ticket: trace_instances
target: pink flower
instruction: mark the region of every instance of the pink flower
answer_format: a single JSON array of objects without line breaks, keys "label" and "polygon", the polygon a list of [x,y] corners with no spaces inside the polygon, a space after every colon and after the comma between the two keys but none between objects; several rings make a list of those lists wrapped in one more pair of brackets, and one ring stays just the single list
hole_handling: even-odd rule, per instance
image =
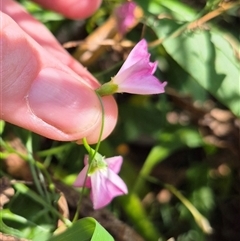
[{"label": "pink flower", "polygon": [[126,2],[119,7],[115,9],[115,15],[117,20],[117,24],[118,30],[123,36],[126,33],[129,28],[133,25],[135,21],[135,17],[134,12],[137,6],[136,3],[132,2]]},{"label": "pink flower", "polygon": [[90,198],[92,199],[94,209],[98,209],[103,207],[110,203],[114,197],[128,193],[126,185],[123,181],[117,174],[120,170],[122,163],[123,159],[121,156],[117,156],[109,158],[105,158],[98,153],[97,153],[91,165],[89,170],[88,157],[89,156],[85,156],[84,161],[85,166],[78,176],[74,184],[75,187],[83,187],[84,185],[85,177],[87,176],[85,185],[87,188],[91,188]]},{"label": "pink flower", "polygon": [[112,94],[117,92],[120,93],[124,92],[128,93],[145,95],[146,94],[159,94],[165,92],[164,88],[167,84],[166,82],[162,83],[153,75],[157,67],[157,62],[150,62],[150,55],[147,48],[147,43],[145,39],[143,39],[137,43],[130,53],[125,62],[120,69],[117,74],[113,77],[111,81],[102,85],[97,91],[101,96]]}]

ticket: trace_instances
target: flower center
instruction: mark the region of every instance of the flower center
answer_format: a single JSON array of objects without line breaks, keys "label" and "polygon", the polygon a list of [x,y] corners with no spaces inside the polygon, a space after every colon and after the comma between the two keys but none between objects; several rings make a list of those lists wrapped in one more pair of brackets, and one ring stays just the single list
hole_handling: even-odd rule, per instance
[{"label": "flower center", "polygon": [[105,160],[104,161],[104,157],[95,157],[92,162],[90,166],[90,169],[88,175],[90,175],[94,173],[94,172],[99,170],[100,169],[106,169],[108,165],[107,164]]}]

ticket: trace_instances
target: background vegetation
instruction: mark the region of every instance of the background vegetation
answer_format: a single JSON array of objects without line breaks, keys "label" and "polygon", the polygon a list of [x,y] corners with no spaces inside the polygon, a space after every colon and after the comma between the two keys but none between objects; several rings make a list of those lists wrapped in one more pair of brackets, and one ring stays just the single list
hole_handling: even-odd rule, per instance
[{"label": "background vegetation", "polygon": [[[115,75],[134,44],[144,37],[148,41],[152,60],[158,60],[159,64],[156,75],[160,80],[168,82],[166,93],[158,96],[141,96],[124,94],[116,96],[119,109],[119,120],[114,132],[101,144],[100,151],[107,156],[119,154],[124,155],[124,163],[120,175],[128,185],[129,195],[116,198],[105,210],[93,211],[87,196],[83,201],[80,213],[81,217],[93,217],[100,222],[117,241],[154,240],[202,241],[206,240],[235,241],[240,240],[239,224],[240,214],[240,150],[239,133],[240,128],[239,31],[240,1],[200,0],[135,0],[139,7],[136,13],[136,21],[123,38],[118,37],[115,24],[109,24],[109,19],[115,8],[122,1],[104,0],[100,9],[89,19],[76,21],[70,20],[27,1],[21,0],[21,4],[38,19],[45,24],[67,50],[81,61],[96,77],[102,83],[109,81],[110,77]],[[1,122],[1,186],[0,190],[1,204],[1,219],[0,229],[2,233],[28,240],[47,240],[63,226],[60,217],[73,218],[80,192],[70,188],[83,164],[84,148],[74,143],[67,143],[52,141],[7,123]],[[97,45],[92,58],[82,59],[80,54],[89,50],[89,43]],[[82,231],[76,240],[91,240],[90,234]],[[94,220],[86,219],[90,231],[97,227]],[[76,229],[81,230],[81,225]]]}]

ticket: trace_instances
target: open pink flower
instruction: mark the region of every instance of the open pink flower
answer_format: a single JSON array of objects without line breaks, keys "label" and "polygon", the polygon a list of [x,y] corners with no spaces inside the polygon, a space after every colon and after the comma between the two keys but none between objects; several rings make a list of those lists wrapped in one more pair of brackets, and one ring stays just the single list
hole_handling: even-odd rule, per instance
[{"label": "open pink flower", "polygon": [[137,6],[138,5],[134,2],[127,2],[123,4],[115,9],[115,15],[117,20],[117,24],[118,30],[120,33],[120,34],[124,35],[130,27],[134,24],[135,20],[135,17],[134,12]]},{"label": "open pink flower", "polygon": [[101,95],[107,95],[112,94],[117,92],[120,93],[124,92],[128,93],[145,95],[146,94],[157,94],[165,92],[164,88],[167,84],[166,82],[162,83],[153,75],[157,67],[157,62],[150,62],[150,55],[147,48],[147,43],[145,39],[143,39],[137,43],[130,53],[126,60],[118,72],[112,79],[111,81],[102,85],[97,91]]},{"label": "open pink flower", "polygon": [[88,156],[85,156],[84,161],[85,166],[78,176],[74,184],[75,187],[83,187],[86,176],[87,176],[85,185],[87,188],[91,188],[90,198],[92,199],[94,209],[98,209],[103,207],[110,203],[114,197],[128,193],[126,185],[123,181],[117,174],[120,170],[122,163],[123,159],[121,156],[117,156],[109,158],[105,158],[98,153],[97,154],[92,162],[89,172],[87,174],[89,167],[88,160]]}]

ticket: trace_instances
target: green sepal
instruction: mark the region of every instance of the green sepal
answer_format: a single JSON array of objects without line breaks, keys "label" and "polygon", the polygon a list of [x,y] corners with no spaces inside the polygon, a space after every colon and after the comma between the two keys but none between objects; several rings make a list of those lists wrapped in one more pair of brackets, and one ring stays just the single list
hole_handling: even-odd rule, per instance
[{"label": "green sepal", "polygon": [[117,92],[118,88],[118,85],[113,83],[111,80],[110,82],[108,82],[104,84],[95,91],[101,96],[104,96],[111,95]]}]

